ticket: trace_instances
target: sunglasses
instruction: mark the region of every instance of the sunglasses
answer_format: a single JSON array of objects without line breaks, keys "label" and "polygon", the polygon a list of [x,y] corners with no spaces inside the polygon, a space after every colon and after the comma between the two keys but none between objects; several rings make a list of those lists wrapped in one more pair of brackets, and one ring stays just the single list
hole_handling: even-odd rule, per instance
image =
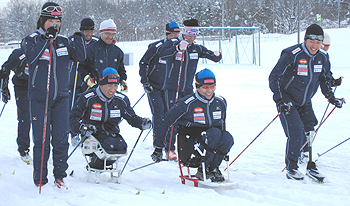
[{"label": "sunglasses", "polygon": [[43,11],[52,12],[56,10],[56,11],[61,12],[62,12],[62,7],[58,6],[49,6],[45,8],[44,7]]},{"label": "sunglasses", "polygon": [[322,35],[317,35],[311,34],[309,35],[305,35],[306,39],[316,40],[323,41],[324,40],[324,36]]},{"label": "sunglasses", "polygon": [[201,86],[203,89],[209,89],[209,88],[213,90],[214,88],[215,90],[216,84],[205,85],[205,84]]}]

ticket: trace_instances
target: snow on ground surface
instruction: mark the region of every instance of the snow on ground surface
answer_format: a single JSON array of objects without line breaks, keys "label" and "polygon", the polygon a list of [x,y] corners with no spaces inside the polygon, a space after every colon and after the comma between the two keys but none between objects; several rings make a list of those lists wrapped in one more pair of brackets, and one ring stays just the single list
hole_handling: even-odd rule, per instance
[{"label": "snow on ground surface", "polygon": [[[321,172],[326,175],[326,184],[317,184],[307,178],[299,182],[286,179],[284,171],[284,155],[286,139],[278,118],[259,137],[229,168],[230,178],[235,183],[231,187],[214,189],[193,187],[191,183],[184,185],[180,183],[178,163],[172,162],[162,162],[133,172],[129,170],[151,162],[150,155],[153,151],[152,142],[152,133],[143,141],[147,132],[144,132],[122,176],[120,184],[105,182],[97,184],[88,181],[89,176],[85,168],[86,163],[79,148],[68,161],[69,165],[68,174],[74,169],[74,177],[68,177],[64,180],[71,186],[68,191],[63,192],[53,187],[52,159],[49,160],[49,183],[42,188],[42,193],[38,195],[38,188],[34,186],[32,178],[32,167],[21,162],[17,149],[16,139],[17,131],[16,109],[12,84],[10,84],[12,98],[5,108],[0,120],[0,138],[1,142],[0,159],[0,205],[24,205],[28,206],[47,205],[153,205],[285,205],[350,205],[350,156],[349,151],[350,141],[346,142],[318,159],[317,163]],[[217,79],[217,94],[223,95],[228,103],[227,128],[234,137],[235,143],[229,154],[231,161],[250,143],[277,114],[268,83],[268,75],[279,57],[281,50],[296,43],[296,35],[271,35],[262,35],[261,48],[261,66],[251,65],[217,64],[199,65],[198,70],[206,67],[213,70]],[[343,97],[350,102],[350,72],[348,47],[350,49],[350,29],[334,29],[325,31],[332,37],[332,45],[329,52],[331,59],[334,77],[344,76],[343,84],[336,90],[336,97]],[[348,104],[341,109],[336,109],[320,129],[313,147],[313,157],[318,158],[317,153],[322,153],[350,136],[349,120],[350,108]],[[138,72],[138,61],[146,50],[148,41],[129,43],[117,43],[122,49],[134,52],[134,65],[127,67],[129,91],[127,95],[133,105],[141,96],[143,91]],[[121,133],[127,141],[130,152],[135,143],[140,131],[129,126],[125,120],[121,124]],[[313,106],[319,122],[328,103],[319,90],[313,99]],[[139,116],[151,117],[150,110],[145,96],[134,108]],[[5,62],[12,50],[0,50],[0,63]],[[127,157],[122,157],[119,167],[123,167]],[[300,165],[300,170],[304,173],[306,165]],[[109,174],[103,174],[101,178],[107,180]],[[220,167],[222,171],[225,167],[224,162]],[[334,107],[330,105],[328,112]],[[0,108],[4,107],[1,101]],[[70,147],[69,153],[74,149]]]}]

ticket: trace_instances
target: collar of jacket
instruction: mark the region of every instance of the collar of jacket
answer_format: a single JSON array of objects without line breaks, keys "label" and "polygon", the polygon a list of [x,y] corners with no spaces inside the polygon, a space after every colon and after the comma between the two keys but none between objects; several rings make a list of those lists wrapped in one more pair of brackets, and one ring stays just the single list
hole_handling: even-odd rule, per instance
[{"label": "collar of jacket", "polygon": [[114,43],[108,44],[106,44],[101,38],[97,41],[103,46],[106,47]]},{"label": "collar of jacket", "polygon": [[113,100],[113,97],[109,99],[106,97],[105,96],[100,89],[100,87],[99,85],[96,89],[96,93],[100,99],[101,101],[109,103]]},{"label": "collar of jacket", "polygon": [[209,100],[207,99],[202,95],[197,92],[199,91],[195,91],[195,97],[202,102],[207,104],[208,103],[212,103],[214,101],[215,93],[214,93],[213,97]]},{"label": "collar of jacket", "polygon": [[37,32],[42,35],[45,34],[45,31],[40,27]]}]

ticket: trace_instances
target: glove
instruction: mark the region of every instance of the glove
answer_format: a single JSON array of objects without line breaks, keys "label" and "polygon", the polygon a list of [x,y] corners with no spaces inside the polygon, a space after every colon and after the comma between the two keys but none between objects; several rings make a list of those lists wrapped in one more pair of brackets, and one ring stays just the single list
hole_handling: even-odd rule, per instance
[{"label": "glove", "polygon": [[282,99],[280,99],[276,101],[277,103],[278,111],[285,114],[286,115],[290,114],[290,110],[292,105],[292,103],[287,103],[289,104],[285,103]]},{"label": "glove", "polygon": [[82,123],[79,128],[80,131],[82,136],[89,136],[96,132],[97,130],[95,126],[91,124],[86,124]]},{"label": "glove", "polygon": [[84,78],[84,82],[86,82],[86,83],[89,88],[89,89],[93,88],[97,86],[97,83],[93,78],[92,79],[90,75],[86,75]]},{"label": "glove", "polygon": [[151,128],[152,124],[151,120],[148,118],[142,118],[141,128],[144,130],[149,129]]},{"label": "glove", "polygon": [[331,81],[331,85],[334,86],[340,86],[342,82],[343,77],[339,77],[338,79],[332,79]]},{"label": "glove", "polygon": [[143,84],[144,89],[146,93],[149,93],[153,92],[154,88],[153,90],[152,84],[151,86],[149,82],[147,82]]},{"label": "glove", "polygon": [[53,39],[57,36],[58,30],[59,28],[57,24],[54,24],[46,30],[44,36],[45,40],[47,40],[47,41],[51,39]]},{"label": "glove", "polygon": [[120,84],[121,90],[121,92],[125,93],[128,92],[128,88],[127,83],[125,80],[122,80]]},{"label": "glove", "polygon": [[6,87],[1,90],[2,100],[5,104],[10,100],[10,93],[8,88]]},{"label": "glove", "polygon": [[180,42],[178,46],[178,50],[182,50],[180,51],[186,50],[188,45],[189,45],[188,41],[184,40],[180,41]]},{"label": "glove", "polygon": [[214,55],[217,57],[220,56],[220,52],[218,51],[214,51]]},{"label": "glove", "polygon": [[334,105],[338,108],[342,108],[343,103],[345,103],[345,99],[343,98],[336,98],[333,96],[331,96],[328,101],[332,104]]},{"label": "glove", "polygon": [[71,143],[73,147],[79,146],[77,145],[80,143],[80,139],[79,135],[78,135],[71,137]]}]

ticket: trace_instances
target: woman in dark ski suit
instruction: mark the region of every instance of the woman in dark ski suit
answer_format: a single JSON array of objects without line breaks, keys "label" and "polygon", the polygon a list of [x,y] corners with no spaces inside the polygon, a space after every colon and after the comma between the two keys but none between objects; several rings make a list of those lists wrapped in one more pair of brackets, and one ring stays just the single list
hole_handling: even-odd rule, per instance
[{"label": "woman in dark ski suit", "polygon": [[[24,48],[29,66],[29,72],[28,95],[30,103],[31,120],[32,124],[34,147],[33,151],[34,155],[34,168],[33,173],[34,183],[38,186],[44,185],[48,182],[47,175],[47,162],[49,158],[50,148],[50,141],[53,147],[53,173],[56,185],[60,188],[64,185],[63,178],[67,176],[66,171],[68,167],[67,160],[68,156],[69,108],[69,97],[68,88],[69,72],[68,68],[69,60],[78,61],[83,61],[86,56],[85,39],[83,33],[79,32],[75,33],[73,42],[69,46],[68,38],[58,35],[61,23],[62,9],[58,4],[52,2],[48,2],[43,5],[37,25],[37,31],[25,37],[25,43]],[[42,179],[40,179],[43,133],[45,124],[46,126],[44,159],[42,171]],[[46,101],[48,80],[48,74],[49,62],[51,62],[51,67],[47,113],[46,112]],[[47,122],[44,124],[44,118],[47,114]],[[50,49],[53,54],[50,56]],[[50,47],[52,41],[52,51]]]}]

